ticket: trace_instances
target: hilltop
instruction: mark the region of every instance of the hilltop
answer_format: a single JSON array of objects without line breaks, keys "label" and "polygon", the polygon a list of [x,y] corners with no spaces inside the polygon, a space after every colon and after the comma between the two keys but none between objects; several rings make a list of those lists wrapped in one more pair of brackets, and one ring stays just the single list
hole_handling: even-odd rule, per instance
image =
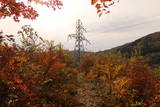
[{"label": "hilltop", "polygon": [[160,64],[160,32],[154,32],[156,33],[149,34],[141,38],[129,43],[125,44],[121,46],[116,47],[108,50],[104,50],[103,52],[115,51],[119,51],[124,54],[128,57],[130,57],[134,52],[135,54],[135,51],[140,55],[144,56],[149,59],[150,64]]}]

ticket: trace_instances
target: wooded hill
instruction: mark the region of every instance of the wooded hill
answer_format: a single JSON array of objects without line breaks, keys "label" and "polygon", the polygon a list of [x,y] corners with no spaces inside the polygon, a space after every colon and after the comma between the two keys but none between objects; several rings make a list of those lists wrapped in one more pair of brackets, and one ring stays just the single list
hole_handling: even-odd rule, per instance
[{"label": "wooded hill", "polygon": [[156,32],[145,36],[130,43],[125,44],[121,46],[116,47],[111,49],[102,51],[103,52],[118,51],[122,52],[121,53],[125,54],[125,56],[129,57],[136,54],[144,56],[148,59],[151,65],[155,65],[160,64],[160,32]]}]

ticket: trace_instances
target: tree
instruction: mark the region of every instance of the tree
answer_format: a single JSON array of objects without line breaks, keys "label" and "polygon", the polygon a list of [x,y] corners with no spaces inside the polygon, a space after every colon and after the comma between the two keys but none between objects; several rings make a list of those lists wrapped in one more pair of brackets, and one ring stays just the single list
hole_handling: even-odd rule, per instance
[{"label": "tree", "polygon": [[78,74],[77,69],[72,67],[73,63],[72,59],[65,50],[62,49],[62,46],[53,44],[53,42],[50,42],[41,38],[31,26],[25,25],[18,33],[20,37],[22,43],[19,45],[14,43],[14,35],[6,35],[0,32],[0,98],[0,106],[5,107],[9,107],[14,106],[18,107],[31,106],[44,106],[46,107],[51,106],[58,107],[63,106],[67,107],[79,105],[77,94],[77,88],[79,84],[76,79]]},{"label": "tree", "polygon": [[57,0],[46,0],[48,1],[44,0],[22,0],[24,1],[20,0],[0,0],[0,18],[6,18],[7,16],[12,17],[13,17],[13,18],[16,22],[20,21],[19,18],[20,17],[26,18],[28,19],[32,19],[32,20],[36,18],[37,16],[38,18],[38,12],[33,8],[35,7],[32,7],[31,3],[33,3],[33,2],[37,4],[44,5],[48,7],[53,9],[54,11],[57,7],[59,10],[62,5],[63,5],[61,1]]},{"label": "tree", "polygon": [[[36,19],[37,16],[38,18],[38,13],[32,5],[32,3],[34,3],[47,6],[48,8],[52,8],[53,10],[60,9],[63,5],[62,1],[58,0],[22,0],[24,1],[20,0],[0,0],[0,19],[8,17],[12,17],[14,20],[14,21],[18,22],[20,21],[19,18],[22,17],[27,19],[31,19],[31,20]],[[115,0],[91,0],[91,3],[93,6],[94,4],[97,9],[97,14],[98,12],[99,16],[101,16],[103,12],[108,13],[109,13],[108,8],[110,6],[114,4],[115,2]]]},{"label": "tree", "polygon": [[[153,75],[153,70],[149,67],[147,63],[143,57],[132,57],[129,61],[128,67],[127,67],[125,75],[123,77],[119,78],[115,81],[116,86],[114,90],[114,92],[118,100],[121,105],[126,107],[130,106],[137,107],[141,106],[146,107],[150,106],[152,107],[156,107],[157,104],[158,106],[159,101],[159,97],[157,89],[159,89],[158,83],[157,79],[158,81],[159,76],[157,75]],[[152,106],[153,105],[155,106]]]}]

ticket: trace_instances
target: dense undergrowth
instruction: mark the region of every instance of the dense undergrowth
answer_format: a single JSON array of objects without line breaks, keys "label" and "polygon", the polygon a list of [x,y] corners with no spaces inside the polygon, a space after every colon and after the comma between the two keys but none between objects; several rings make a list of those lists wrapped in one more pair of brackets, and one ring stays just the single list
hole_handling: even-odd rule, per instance
[{"label": "dense undergrowth", "polygon": [[[14,39],[15,36],[11,35],[4,35],[2,31],[0,34],[0,106],[3,107],[150,107],[160,107],[160,67],[153,68],[149,65],[147,60],[142,56],[134,55],[130,58],[125,58],[121,53],[117,52],[110,52],[106,54],[101,53],[101,54],[88,53],[84,54],[80,63],[76,62],[74,57],[71,52],[63,49],[61,45],[55,45],[53,42],[45,40],[39,36],[30,26],[23,26],[21,30],[18,33],[19,37],[17,37],[22,43],[17,44]],[[80,73],[78,68],[82,71]]]}]

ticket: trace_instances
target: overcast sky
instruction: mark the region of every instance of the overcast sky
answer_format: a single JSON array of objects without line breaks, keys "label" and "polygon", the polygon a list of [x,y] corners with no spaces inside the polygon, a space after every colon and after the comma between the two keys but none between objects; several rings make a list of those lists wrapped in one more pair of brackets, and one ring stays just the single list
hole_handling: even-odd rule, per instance
[{"label": "overcast sky", "polygon": [[63,0],[64,5],[61,10],[52,11],[52,9],[49,9],[44,6],[36,6],[37,9],[40,15],[36,20],[32,21],[23,19],[18,23],[13,21],[13,19],[9,18],[4,19],[0,19],[0,28],[7,34],[14,34],[16,35],[21,26],[26,24],[31,26],[37,31],[39,35],[46,39],[55,41],[55,43],[62,43],[65,49],[70,49],[71,51],[74,47],[74,40],[68,41],[67,40],[68,33],[69,34],[75,33],[75,24],[77,19],[81,19],[84,26],[88,32],[84,35],[91,41],[91,45],[87,46],[87,51],[96,51],[103,50],[115,47],[135,40],[147,34],[155,32],[160,30],[160,0],[119,0],[121,1],[110,8],[111,13],[110,13],[99,18],[94,7],[90,5],[90,0]]}]

